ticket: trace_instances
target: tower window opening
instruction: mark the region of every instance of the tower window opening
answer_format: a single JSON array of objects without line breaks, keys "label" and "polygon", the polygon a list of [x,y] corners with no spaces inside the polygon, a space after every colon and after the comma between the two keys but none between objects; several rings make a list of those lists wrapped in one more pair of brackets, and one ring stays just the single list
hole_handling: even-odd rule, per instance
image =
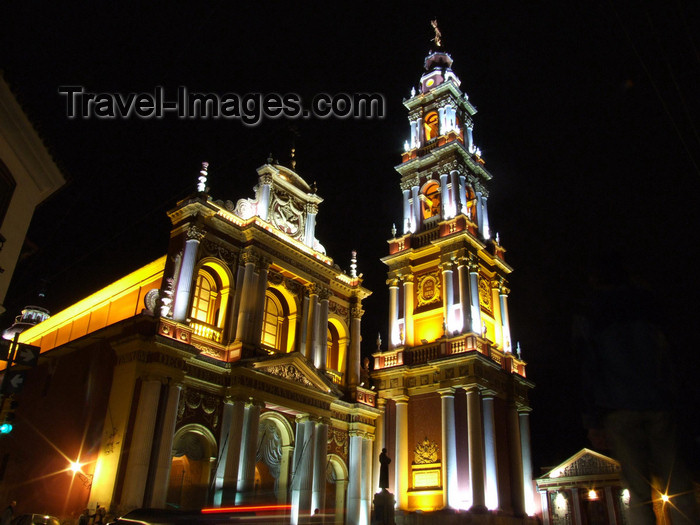
[{"label": "tower window opening", "polygon": [[431,217],[440,215],[441,205],[441,199],[440,186],[437,182],[433,181],[426,186],[423,192],[424,198],[422,201],[422,207],[423,219],[427,219]]},{"label": "tower window opening", "polygon": [[217,326],[219,306],[218,302],[219,296],[217,283],[213,276],[204,270],[201,270],[197,277],[191,312],[191,317],[199,321],[215,326]]},{"label": "tower window opening", "polygon": [[439,134],[439,118],[437,112],[434,111],[426,115],[424,122],[425,140],[427,142],[436,138]]}]

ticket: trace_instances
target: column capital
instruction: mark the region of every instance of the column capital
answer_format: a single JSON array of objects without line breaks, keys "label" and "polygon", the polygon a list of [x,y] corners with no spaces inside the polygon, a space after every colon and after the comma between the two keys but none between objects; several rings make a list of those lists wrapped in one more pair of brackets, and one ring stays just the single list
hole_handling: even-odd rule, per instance
[{"label": "column capital", "polygon": [[401,276],[401,280],[405,286],[406,283],[407,284],[413,284],[415,277],[413,274],[406,274]]},{"label": "column capital", "polygon": [[322,289],[321,285],[320,285],[316,283],[311,283],[305,287],[306,291],[309,296],[313,295],[318,296],[320,293]]},{"label": "column capital", "polygon": [[510,290],[507,286],[507,281],[502,278],[498,280],[498,285],[499,294],[507,296],[510,292]]},{"label": "column capital", "polygon": [[319,287],[319,289],[318,294],[321,301],[328,301],[329,299],[333,294],[329,288],[325,287]]},{"label": "column capital", "polygon": [[193,225],[188,228],[185,233],[188,241],[191,240],[195,240],[199,243],[204,237],[206,232],[202,228]]},{"label": "column capital", "polygon": [[254,398],[250,397],[246,402],[246,407],[255,407],[261,409],[266,407],[265,402],[261,400]]},{"label": "column capital", "polygon": [[351,309],[351,317],[354,319],[361,319],[365,312],[362,307],[361,304],[355,304]]},{"label": "column capital", "polygon": [[224,403],[227,404],[232,405],[236,403],[244,403],[248,401],[250,397],[239,393],[233,394],[227,393],[224,397]]},{"label": "column capital", "polygon": [[307,203],[305,208],[307,213],[308,214],[312,214],[316,215],[318,212],[318,205],[315,203]]},{"label": "column capital", "polygon": [[269,173],[265,173],[260,176],[259,181],[262,184],[267,185],[271,185],[272,183],[273,178],[271,174]]},{"label": "column capital", "polygon": [[260,256],[258,260],[256,266],[259,270],[269,271],[269,269],[272,263],[271,259],[264,257]]},{"label": "column capital", "polygon": [[241,262],[245,264],[257,264],[260,259],[259,255],[250,249],[248,249],[241,253],[240,258]]},{"label": "column capital", "polygon": [[442,272],[451,271],[452,271],[455,264],[455,262],[451,260],[449,261],[444,261],[439,264],[438,267]]},{"label": "column capital", "polygon": [[404,395],[400,396],[396,396],[392,399],[394,400],[396,404],[408,404],[409,398],[408,396]]},{"label": "column capital", "polygon": [[391,278],[386,280],[386,285],[390,287],[398,287],[399,281],[399,279],[397,278]]},{"label": "column capital", "polygon": [[441,397],[453,397],[455,393],[455,388],[453,387],[449,387],[445,388],[442,388],[437,390]]}]

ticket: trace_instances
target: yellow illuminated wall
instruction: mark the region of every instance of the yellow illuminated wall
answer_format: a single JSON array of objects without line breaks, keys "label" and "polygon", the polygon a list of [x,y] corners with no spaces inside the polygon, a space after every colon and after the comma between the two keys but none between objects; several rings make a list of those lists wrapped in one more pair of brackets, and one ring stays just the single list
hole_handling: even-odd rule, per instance
[{"label": "yellow illuminated wall", "polygon": [[[50,317],[45,321],[27,330],[20,335],[20,342],[41,347],[42,353],[115,323],[138,314],[145,308],[144,297],[150,290],[160,288],[166,257],[164,256],[124,277],[99,291]],[[0,367],[4,369],[4,362]]]}]

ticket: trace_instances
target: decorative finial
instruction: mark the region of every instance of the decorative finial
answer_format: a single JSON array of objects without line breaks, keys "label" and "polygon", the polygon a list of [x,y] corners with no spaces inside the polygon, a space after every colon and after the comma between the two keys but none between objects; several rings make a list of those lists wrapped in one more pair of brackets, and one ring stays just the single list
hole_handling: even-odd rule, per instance
[{"label": "decorative finial", "polygon": [[351,253],[351,258],[350,273],[351,277],[356,278],[357,276],[357,257],[357,253],[354,249]]},{"label": "decorative finial", "polygon": [[392,235],[392,238],[396,238],[396,235],[397,231],[395,223],[392,223],[392,227],[391,231]]},{"label": "decorative finial", "polygon": [[412,87],[411,90],[411,96],[414,97],[416,95],[416,91],[415,87]]},{"label": "decorative finial", "polygon": [[410,150],[410,146],[408,140],[405,140],[404,145],[404,152],[409,152]]},{"label": "decorative finial", "polygon": [[376,342],[377,347],[377,351],[380,351],[381,349],[381,345],[382,341],[380,333],[378,331]]},{"label": "decorative finial", "polygon": [[202,167],[199,173],[197,188],[198,192],[206,192],[207,190],[206,184],[207,184],[208,173],[208,169],[209,163],[207,162],[202,162]]},{"label": "decorative finial", "polygon": [[311,192],[312,194],[316,194],[317,192],[317,185],[316,181],[314,181],[311,186]]},{"label": "decorative finial", "polygon": [[495,238],[496,244],[500,245],[500,236],[498,231],[495,236]]},{"label": "decorative finial", "polygon": [[272,164],[273,162],[273,157],[272,152],[270,152],[266,160],[267,164]]},{"label": "decorative finial", "polygon": [[438,24],[436,19],[435,19],[431,21],[431,25],[434,29],[435,35],[433,39],[430,39],[435,43],[437,47],[442,47],[441,33],[438,27]]},{"label": "decorative finial", "polygon": [[296,163],[295,152],[295,148],[296,147],[292,146],[291,151],[291,157],[290,162],[292,170],[296,171]]},{"label": "decorative finial", "polygon": [[521,360],[521,348],[519,340],[516,344],[516,352],[518,356],[518,359]]}]

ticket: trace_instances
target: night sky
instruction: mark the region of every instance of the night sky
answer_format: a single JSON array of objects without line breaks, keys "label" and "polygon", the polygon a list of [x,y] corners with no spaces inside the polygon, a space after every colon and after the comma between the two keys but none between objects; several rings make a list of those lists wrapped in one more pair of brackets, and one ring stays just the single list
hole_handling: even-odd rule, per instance
[{"label": "night sky", "polygon": [[[678,375],[689,408],[700,400],[698,381],[698,278],[696,268],[700,151],[700,37],[698,2],[537,1],[440,3],[421,9],[358,3],[309,3],[267,2],[244,7],[220,0],[167,8],[117,2],[94,2],[68,9],[55,3],[5,2],[0,9],[0,68],[69,182],[37,210],[0,321],[6,327],[24,305],[33,303],[43,280],[48,290],[45,304],[53,313],[163,254],[169,239],[168,209],[195,189],[201,161],[209,161],[211,197],[231,201],[253,196],[257,169],[269,155],[287,165],[292,142],[296,145],[297,171],[309,182],[316,181],[321,198],[316,234],[336,263],[349,270],[350,250],[358,250],[358,268],[374,295],[365,301],[363,352],[371,353],[378,330],[386,342],[388,299],[385,267],[379,260],[386,252],[392,224],[401,222],[402,199],[395,170],[409,127],[402,101],[418,83],[432,36],[429,20],[436,17],[463,88],[478,111],[473,135],[494,178],[490,186],[489,219],[507,251],[506,259],[513,267],[510,301],[511,332],[529,364],[528,377],[534,381],[532,423],[535,470],[561,462],[587,444],[580,422],[579,371],[570,341],[572,311],[583,294],[591,261],[614,251],[636,278],[657,291],[668,316]],[[234,120],[177,119],[67,120],[66,99],[57,92],[61,85],[83,85],[88,92],[151,92],[160,85],[172,96],[180,85],[191,91],[219,93],[298,93],[308,100],[318,93],[381,93],[386,97],[386,119],[275,119],[251,127]],[[700,436],[699,424],[688,417],[689,437]]]}]

